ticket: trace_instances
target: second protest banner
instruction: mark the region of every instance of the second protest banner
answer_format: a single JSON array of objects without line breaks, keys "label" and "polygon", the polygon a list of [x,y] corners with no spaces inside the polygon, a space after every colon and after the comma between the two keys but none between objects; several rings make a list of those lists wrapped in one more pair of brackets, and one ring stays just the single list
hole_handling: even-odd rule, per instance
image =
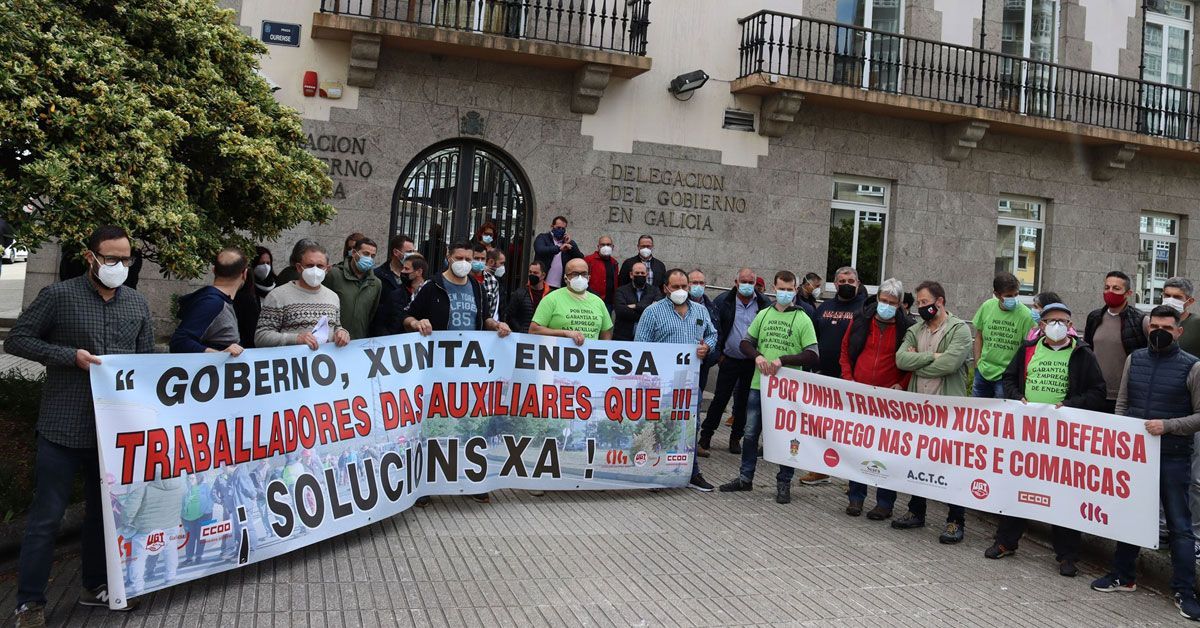
[{"label": "second protest banner", "polygon": [[1141,420],[1076,409],[1009,400],[925,396],[785,369],[763,384],[764,457],[770,461],[979,510],[1037,520],[1145,547],[1158,547],[1159,437],[1147,434]]}]

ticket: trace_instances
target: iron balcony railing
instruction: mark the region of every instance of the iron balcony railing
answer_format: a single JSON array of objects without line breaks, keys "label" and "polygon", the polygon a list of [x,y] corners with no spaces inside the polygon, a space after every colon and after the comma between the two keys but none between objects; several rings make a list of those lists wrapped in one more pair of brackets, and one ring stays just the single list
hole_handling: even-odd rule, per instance
[{"label": "iron balcony railing", "polygon": [[420,25],[523,39],[573,45],[602,50],[644,56],[646,52],[650,0],[321,0],[321,12],[396,21]]},{"label": "iron balcony railing", "polygon": [[1128,78],[942,42],[769,11],[761,11],[741,19],[740,77],[763,73],[858,87],[865,90],[895,93],[1151,135],[1195,141],[1200,137],[1200,92],[1159,83]]}]

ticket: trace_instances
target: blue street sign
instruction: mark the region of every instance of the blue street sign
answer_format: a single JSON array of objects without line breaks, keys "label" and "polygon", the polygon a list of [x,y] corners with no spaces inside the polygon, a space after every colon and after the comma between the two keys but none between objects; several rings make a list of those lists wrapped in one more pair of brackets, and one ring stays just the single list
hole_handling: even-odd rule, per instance
[{"label": "blue street sign", "polygon": [[298,47],[300,43],[301,25],[285,23],[274,22],[262,20],[261,41],[267,44]]}]

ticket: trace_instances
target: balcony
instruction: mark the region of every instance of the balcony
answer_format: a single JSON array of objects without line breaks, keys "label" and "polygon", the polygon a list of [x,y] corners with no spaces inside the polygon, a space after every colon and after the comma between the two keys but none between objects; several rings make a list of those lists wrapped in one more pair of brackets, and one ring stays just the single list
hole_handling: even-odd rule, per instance
[{"label": "balcony", "polygon": [[734,93],[764,95],[760,132],[774,136],[786,131],[802,101],[885,115],[947,124],[944,158],[961,162],[986,132],[996,131],[1063,142],[1082,143],[1091,151],[1093,179],[1108,180],[1137,153],[1200,162],[1200,92],[946,43],[764,10],[741,19],[740,74],[730,87]]},{"label": "balcony", "polygon": [[649,21],[649,0],[321,0],[321,11],[313,15],[313,38],[351,41],[351,57],[348,84],[373,88],[380,48],[385,47],[442,55],[464,57],[574,72],[574,90],[570,109],[578,113],[594,113],[611,76],[631,78],[650,70],[652,60],[645,56]]}]

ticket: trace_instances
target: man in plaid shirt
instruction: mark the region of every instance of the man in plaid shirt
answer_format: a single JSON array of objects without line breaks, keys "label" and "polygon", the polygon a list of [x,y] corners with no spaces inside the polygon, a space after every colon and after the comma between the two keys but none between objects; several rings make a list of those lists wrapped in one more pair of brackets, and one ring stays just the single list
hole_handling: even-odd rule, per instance
[{"label": "man in plaid shirt", "polygon": [[[645,309],[635,331],[635,342],[668,342],[694,345],[700,362],[704,361],[708,354],[716,348],[717,333],[706,307],[689,299],[689,284],[688,273],[677,268],[666,271],[663,291],[669,297],[653,304]],[[715,488],[705,480],[699,470],[698,457],[693,456],[693,467],[689,487],[702,492],[711,492]],[[700,391],[698,392],[695,413],[698,417]]]},{"label": "man in plaid shirt", "polygon": [[146,299],[135,290],[123,286],[132,258],[131,243],[124,229],[107,225],[91,233],[85,258],[90,268],[86,274],[44,288],[18,319],[4,344],[8,353],[46,364],[46,381],[37,424],[36,485],[20,553],[17,604],[17,625],[44,625],[45,593],[54,552],[54,541],[71,496],[75,474],[83,476],[86,511],[82,535],[82,585],[79,604],[108,607],[108,599],[97,440],[88,368],[100,363],[98,355],[154,352],[153,327]]}]

